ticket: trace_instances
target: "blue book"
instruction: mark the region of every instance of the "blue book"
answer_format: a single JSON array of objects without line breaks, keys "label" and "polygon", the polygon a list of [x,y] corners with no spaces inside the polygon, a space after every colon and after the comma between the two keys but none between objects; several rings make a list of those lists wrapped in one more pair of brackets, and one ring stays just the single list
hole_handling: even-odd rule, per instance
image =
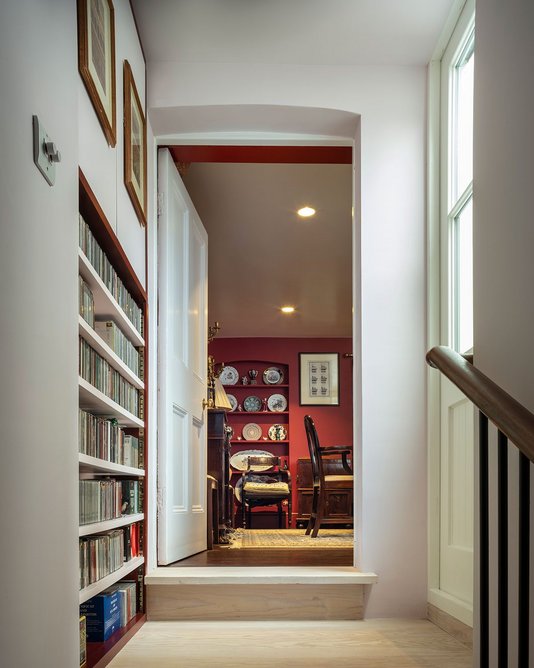
[{"label": "blue book", "polygon": [[86,624],[87,640],[90,642],[101,642],[106,640],[116,631],[120,628],[120,620],[121,610],[119,594],[117,591],[110,593],[102,593],[92,598],[88,601],[80,605],[80,614],[86,615]]}]

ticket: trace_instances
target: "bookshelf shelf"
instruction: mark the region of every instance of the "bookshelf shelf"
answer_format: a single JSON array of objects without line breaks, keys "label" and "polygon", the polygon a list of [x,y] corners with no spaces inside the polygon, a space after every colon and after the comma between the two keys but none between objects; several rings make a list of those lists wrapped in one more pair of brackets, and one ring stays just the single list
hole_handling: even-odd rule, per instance
[{"label": "bookshelf shelf", "polygon": [[115,369],[127,380],[138,389],[144,390],[144,383],[123,361],[107,344],[91,326],[79,314],[78,318],[79,330],[79,335],[87,341],[96,352],[100,354]]},{"label": "bookshelf shelf", "polygon": [[79,467],[80,473],[89,473],[97,475],[105,475],[110,474],[117,476],[144,477],[145,473],[144,469],[140,469],[119,464],[90,456],[83,453],[79,453]]},{"label": "bookshelf shelf", "polygon": [[79,536],[85,536],[110,530],[136,523],[144,519],[144,514],[140,513],[138,514],[126,515],[116,519],[83,525],[79,526]]},{"label": "bookshelf shelf", "polygon": [[106,396],[84,379],[79,376],[79,402],[80,408],[87,410],[96,415],[102,415],[116,418],[121,426],[136,428],[143,428],[144,424],[143,420],[134,415]]},{"label": "bookshelf shelf", "polygon": [[128,561],[119,569],[113,572],[107,576],[83,589],[79,593],[79,603],[81,604],[103,591],[112,584],[124,577],[140,566],[144,564],[144,556],[137,557],[134,557]]},{"label": "bookshelf shelf", "polygon": [[95,311],[100,316],[115,320],[123,332],[132,343],[136,346],[144,346],[145,342],[143,338],[133,325],[104,283],[81,249],[78,249],[79,268],[79,272],[91,289],[93,293]]}]

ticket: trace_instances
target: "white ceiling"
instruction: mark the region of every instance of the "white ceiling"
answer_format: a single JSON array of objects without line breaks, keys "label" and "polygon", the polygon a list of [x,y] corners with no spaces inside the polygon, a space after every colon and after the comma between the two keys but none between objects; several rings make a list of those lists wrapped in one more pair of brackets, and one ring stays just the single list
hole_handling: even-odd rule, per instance
[{"label": "white ceiling", "polygon": [[253,63],[319,65],[352,65],[369,64],[424,65],[429,61],[442,29],[455,0],[132,0],[148,61]]},{"label": "white ceiling", "polygon": [[[221,337],[328,337],[351,336],[351,223],[352,165],[193,163],[184,176],[184,181],[199,214],[207,230],[209,239],[209,320],[219,320],[222,326]],[[307,221],[298,217],[294,211],[307,203],[317,209],[317,215]],[[289,317],[278,310],[285,304],[295,305],[297,312]]]}]

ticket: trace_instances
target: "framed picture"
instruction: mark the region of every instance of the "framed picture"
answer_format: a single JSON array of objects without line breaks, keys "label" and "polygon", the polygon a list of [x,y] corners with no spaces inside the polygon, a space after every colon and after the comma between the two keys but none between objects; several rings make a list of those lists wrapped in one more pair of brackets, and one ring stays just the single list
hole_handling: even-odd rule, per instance
[{"label": "framed picture", "polygon": [[116,143],[116,86],[115,63],[115,37],[114,12],[112,0],[78,0],[78,60],[79,70],[105,136],[109,145],[114,147]]},{"label": "framed picture", "polygon": [[339,406],[339,353],[299,353],[300,400],[300,405],[324,405]]},{"label": "framed picture", "polygon": [[124,61],[124,182],[141,225],[146,225],[147,181],[146,165],[147,161],[147,145],[145,117],[133,76],[131,68],[128,61]]}]

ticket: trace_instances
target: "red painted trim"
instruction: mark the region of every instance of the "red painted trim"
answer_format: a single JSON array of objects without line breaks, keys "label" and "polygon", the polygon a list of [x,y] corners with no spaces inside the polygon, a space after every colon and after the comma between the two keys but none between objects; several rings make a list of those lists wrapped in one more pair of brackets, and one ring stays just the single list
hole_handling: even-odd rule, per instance
[{"label": "red painted trim", "polygon": [[167,146],[175,162],[186,163],[202,162],[223,163],[282,163],[305,164],[352,164],[352,147],[348,146],[242,146],[210,145],[176,145],[174,146]]}]

